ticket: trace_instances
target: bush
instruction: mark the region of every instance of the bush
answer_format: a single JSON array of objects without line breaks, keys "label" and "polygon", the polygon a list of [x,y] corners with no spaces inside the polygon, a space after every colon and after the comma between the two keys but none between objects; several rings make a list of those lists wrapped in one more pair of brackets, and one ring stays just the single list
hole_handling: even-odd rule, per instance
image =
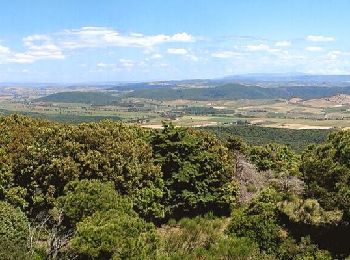
[{"label": "bush", "polygon": [[227,237],[223,232],[227,223],[227,218],[213,218],[209,216],[204,217],[197,217],[192,219],[184,218],[177,223],[162,227],[161,231],[159,233],[161,234],[162,248],[161,254],[164,259],[247,259],[258,259],[259,249],[256,243],[247,238]]},{"label": "bush", "polygon": [[74,225],[84,219],[85,217],[93,215],[96,211],[107,211],[111,209],[115,209],[131,215],[135,213],[132,208],[132,204],[129,199],[123,197],[116,193],[112,182],[103,183],[98,180],[82,180],[80,181],[74,181],[67,184],[65,188],[64,196],[58,198],[58,206],[69,220],[72,225]]},{"label": "bush", "polygon": [[123,212],[114,209],[107,211],[98,211],[91,216],[86,218],[81,222],[77,224],[76,233],[70,244],[74,250],[83,257],[109,259],[113,256],[113,259],[151,259],[155,257],[157,250],[157,237],[155,231],[155,227],[151,224],[146,223],[146,222],[134,215],[129,215]]},{"label": "bush", "polygon": [[29,223],[27,218],[23,212],[19,209],[15,208],[7,202],[0,201],[0,255],[1,259],[18,259],[26,257],[27,249],[27,240],[29,236]]},{"label": "bush", "polygon": [[302,162],[300,167],[306,186],[306,196],[317,199],[322,207],[328,210],[342,210],[344,213],[344,220],[350,220],[350,136],[350,131],[342,131],[331,134],[327,142],[321,145],[309,147],[309,149],[302,154]]},{"label": "bush", "polygon": [[277,144],[270,144],[262,146],[252,146],[249,152],[249,156],[251,160],[257,167],[261,171],[271,170],[277,172],[283,172],[287,174],[294,175],[299,175],[299,157],[292,151],[286,146],[281,145]]},{"label": "bush", "polygon": [[272,253],[276,252],[280,244],[284,238],[284,233],[279,224],[277,215],[278,213],[277,203],[280,199],[278,195],[274,190],[266,189],[248,205],[240,208],[233,211],[232,220],[228,228],[228,233],[241,237],[248,237],[257,243],[262,250],[268,253]]},{"label": "bush", "polygon": [[10,241],[15,244],[18,245],[26,246],[26,242],[29,234],[29,223],[27,218],[23,212],[7,203],[0,200],[0,236],[1,240],[6,240]]}]

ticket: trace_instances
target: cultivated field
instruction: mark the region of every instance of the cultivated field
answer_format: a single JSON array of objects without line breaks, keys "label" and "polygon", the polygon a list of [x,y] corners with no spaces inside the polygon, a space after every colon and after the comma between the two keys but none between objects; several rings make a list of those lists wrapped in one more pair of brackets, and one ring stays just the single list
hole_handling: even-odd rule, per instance
[{"label": "cultivated field", "polygon": [[[175,125],[196,127],[221,125],[244,124],[250,124],[268,127],[299,129],[322,129],[350,127],[350,99],[348,95],[338,95],[326,98],[306,100],[295,98],[289,100],[279,99],[255,99],[198,101],[194,100],[179,99],[169,101],[139,98],[120,98],[116,102],[109,104],[51,102],[38,101],[39,98],[58,91],[58,89],[36,89],[18,88],[3,89],[0,95],[0,110],[1,114],[21,113],[37,117],[69,122],[98,121],[103,119],[120,120],[130,123],[140,124],[146,127],[155,128],[160,128],[163,121],[172,121]],[[101,94],[101,90],[90,88],[88,90]],[[68,91],[63,88],[59,91]]]}]

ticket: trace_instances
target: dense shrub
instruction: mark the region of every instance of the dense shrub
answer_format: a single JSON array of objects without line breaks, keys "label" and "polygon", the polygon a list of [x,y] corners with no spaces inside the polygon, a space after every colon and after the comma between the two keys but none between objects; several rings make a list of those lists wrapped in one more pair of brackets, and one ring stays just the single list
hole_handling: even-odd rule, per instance
[{"label": "dense shrub", "polygon": [[107,121],[99,123],[95,123],[75,125],[66,125],[31,119],[15,115],[0,119],[0,151],[9,158],[6,168],[2,168],[8,175],[3,182],[6,188],[16,191],[22,196],[16,200],[25,199],[33,216],[41,211],[53,207],[57,197],[62,195],[64,187],[70,181],[82,179],[98,179],[104,181],[112,181],[116,190],[122,195],[126,195],[134,200],[135,206],[144,217],[151,218],[163,217],[163,208],[157,201],[162,197],[163,185],[160,169],[153,162],[151,148],[144,139],[145,132],[140,128]]},{"label": "dense shrub", "polygon": [[84,258],[87,257],[101,259],[109,259],[113,257],[113,259],[151,259],[155,257],[157,250],[157,236],[153,225],[147,223],[135,215],[130,215],[118,210],[113,209],[108,211],[98,211],[91,216],[84,219],[77,226],[76,233],[71,242],[71,245],[74,250]]},{"label": "dense shrub", "polygon": [[165,188],[165,205],[170,216],[178,217],[202,214],[210,211],[219,214],[229,214],[230,208],[234,203],[237,195],[237,186],[234,181],[234,168],[233,166],[234,158],[222,144],[212,135],[201,131],[189,130],[182,128],[176,128],[170,124],[165,124],[163,130],[155,134],[151,142],[155,155],[156,160],[161,166]]},{"label": "dense shrub", "polygon": [[[289,234],[289,230],[285,226],[285,221],[282,217],[279,207],[280,203],[284,200],[282,196],[272,189],[265,189],[252,201],[249,204],[237,209],[233,211],[232,220],[227,231],[230,235],[241,237],[247,237],[256,242],[259,246],[260,250],[278,259],[332,259],[330,253],[327,251],[321,250],[307,238],[301,237],[299,242]],[[303,216],[298,216],[299,220]]]},{"label": "dense shrub", "polygon": [[306,192],[308,197],[316,198],[323,207],[328,210],[342,210],[344,214],[344,220],[350,220],[350,131],[342,131],[331,134],[328,140],[325,144],[310,147],[308,150],[303,153],[301,166],[300,168],[303,175],[303,179],[307,186]]},{"label": "dense shrub", "polygon": [[165,259],[248,259],[261,259],[261,255],[258,247],[256,243],[250,239],[246,238],[229,237],[224,234],[224,231],[228,221],[226,218],[213,218],[209,216],[204,217],[198,217],[191,219],[185,218],[176,223],[173,223],[162,227],[160,231],[162,245],[161,256]]},{"label": "dense shrub", "polygon": [[27,218],[23,212],[19,209],[14,207],[6,202],[0,201],[0,258],[12,260],[17,259],[29,259],[29,253],[27,247],[27,243],[29,235],[29,222]]},{"label": "dense shrub", "polygon": [[135,214],[132,208],[132,204],[129,199],[123,197],[116,193],[112,182],[103,183],[98,180],[82,180],[80,181],[74,181],[67,184],[65,188],[64,195],[58,198],[58,207],[63,211],[64,215],[68,218],[70,223],[74,225],[83,220],[83,218],[93,215],[96,211],[107,211],[111,209],[115,209],[131,215]]},{"label": "dense shrub", "polygon": [[26,244],[29,233],[29,223],[27,218],[23,212],[19,209],[15,208],[6,202],[0,201],[0,241],[8,241],[16,245],[26,247]]}]

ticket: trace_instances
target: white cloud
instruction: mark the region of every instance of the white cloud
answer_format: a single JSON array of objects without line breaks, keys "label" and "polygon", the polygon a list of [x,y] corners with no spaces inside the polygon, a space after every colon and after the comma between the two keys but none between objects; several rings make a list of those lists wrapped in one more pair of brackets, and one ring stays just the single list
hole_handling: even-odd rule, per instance
[{"label": "white cloud", "polygon": [[7,47],[0,45],[0,55],[2,55],[10,53],[10,49]]},{"label": "white cloud", "polygon": [[52,43],[52,39],[45,35],[34,35],[23,38],[23,44],[27,49],[23,52],[9,52],[7,59],[7,62],[18,63],[32,63],[39,60],[50,59],[64,59],[65,57],[62,51],[59,47]]},{"label": "white cloud", "polygon": [[198,61],[199,59],[199,57],[193,54],[190,54],[186,55],[187,58],[193,61]]},{"label": "white cloud", "polygon": [[327,56],[329,58],[327,59],[334,60],[338,59],[338,57],[343,53],[340,51],[337,50],[333,51],[328,52]]},{"label": "white cloud", "polygon": [[160,59],[164,56],[160,55],[162,54],[156,53],[150,56],[152,57],[149,58],[154,59]]},{"label": "white cloud", "polygon": [[72,49],[88,47],[104,47],[108,46],[129,47],[141,47],[148,48],[152,47],[156,45],[163,44],[169,42],[195,42],[195,38],[191,35],[185,32],[173,34],[174,35],[157,34],[159,35],[145,35],[138,33],[122,34],[115,30],[110,28],[102,27],[83,27],[79,29],[66,30],[61,33],[58,33],[58,35],[61,40],[63,47]]},{"label": "white cloud", "polygon": [[171,39],[172,41],[183,42],[193,42],[195,40],[193,36],[184,32],[180,33],[178,33],[173,35],[172,37],[171,35]]},{"label": "white cloud", "polygon": [[259,44],[257,45],[247,45],[246,48],[248,51],[265,51],[270,50],[270,46],[265,44]]},{"label": "white cloud", "polygon": [[119,59],[120,65],[125,68],[129,68],[129,69],[133,67],[135,65],[133,60],[127,59]]},{"label": "white cloud", "polygon": [[50,42],[51,40],[51,39],[49,36],[45,35],[34,34],[36,35],[31,35],[23,38],[22,40],[24,44],[24,45],[29,47],[35,45],[35,43],[37,44],[41,42]]},{"label": "white cloud", "polygon": [[309,46],[305,48],[306,51],[313,52],[318,52],[323,50],[323,48],[319,46]]},{"label": "white cloud", "polygon": [[275,46],[278,47],[287,47],[291,46],[291,42],[289,41],[279,41],[275,43]]},{"label": "white cloud", "polygon": [[169,54],[184,55],[188,54],[188,51],[186,49],[180,48],[168,48],[167,51]]},{"label": "white cloud", "polygon": [[217,51],[219,52],[215,52],[211,54],[212,57],[217,58],[221,58],[225,59],[226,58],[241,57],[243,54],[238,52],[228,51]]},{"label": "white cloud", "polygon": [[306,38],[307,41],[316,42],[328,42],[335,41],[335,38],[330,36],[316,35],[308,35]]},{"label": "white cloud", "polygon": [[102,62],[99,63],[95,66],[103,68],[108,66],[108,65]]},{"label": "white cloud", "polygon": [[[111,28],[103,27],[84,27],[77,29],[69,29],[57,33],[47,34],[36,34],[27,36],[22,39],[25,50],[18,52],[12,51],[8,48],[0,45],[0,63],[32,63],[39,60],[50,59],[65,59],[65,52],[73,49],[84,48],[126,47],[133,47],[151,50],[154,46],[167,43],[187,43],[196,41],[195,37],[185,32],[178,33],[171,35],[160,34],[154,35],[145,35],[138,33],[123,34]],[[153,55],[152,58],[155,59],[161,58],[161,54],[157,55]],[[132,67],[131,63],[123,63],[123,66]]]},{"label": "white cloud", "polygon": [[271,48],[269,45],[265,44],[258,44],[256,45],[249,45],[245,46],[245,50],[249,52],[261,52],[278,53],[282,51],[282,50],[278,48]]},{"label": "white cloud", "polygon": [[187,49],[181,48],[168,48],[167,51],[167,53],[174,55],[180,55],[188,59],[189,60],[194,61],[198,61],[199,59],[199,57],[194,54],[189,52]]}]

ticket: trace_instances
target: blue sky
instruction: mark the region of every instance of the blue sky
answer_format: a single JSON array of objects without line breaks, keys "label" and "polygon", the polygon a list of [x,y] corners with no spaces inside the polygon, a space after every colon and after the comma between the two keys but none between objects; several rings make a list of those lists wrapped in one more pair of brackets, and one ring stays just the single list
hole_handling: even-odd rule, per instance
[{"label": "blue sky", "polygon": [[12,0],[0,2],[0,82],[47,82],[134,81],[197,78],[212,78],[235,74],[301,72],[319,74],[350,74],[350,36],[348,27],[350,23],[350,1],[346,0],[178,0],[49,0]]}]

